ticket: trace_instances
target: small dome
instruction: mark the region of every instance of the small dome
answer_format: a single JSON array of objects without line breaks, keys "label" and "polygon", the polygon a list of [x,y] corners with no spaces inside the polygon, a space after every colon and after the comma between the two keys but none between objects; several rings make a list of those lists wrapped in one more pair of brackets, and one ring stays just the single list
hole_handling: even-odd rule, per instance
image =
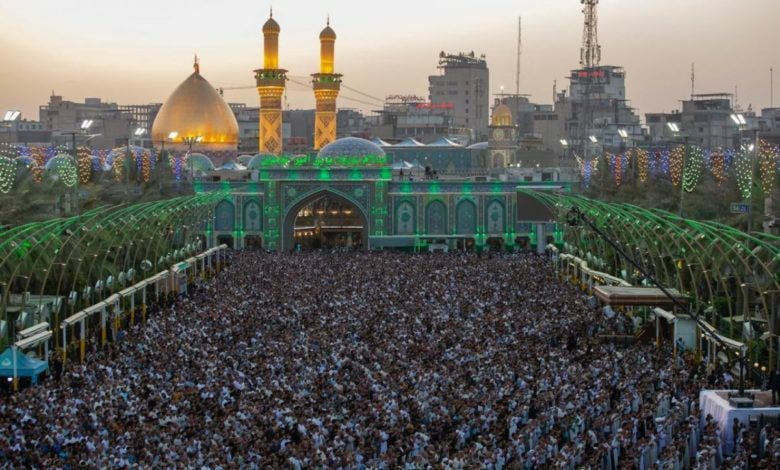
[{"label": "small dome", "polygon": [[188,164],[192,169],[202,171],[214,171],[215,167],[213,163],[209,157],[203,154],[199,153],[194,153],[190,155]]},{"label": "small dome", "polygon": [[201,137],[197,147],[212,144],[226,144],[237,145],[239,132],[237,122],[233,112],[224,100],[210,83],[200,75],[197,66],[196,71],[177,87],[160,109],[152,127],[152,139],[156,142],[166,141],[169,135],[174,132],[178,134],[177,143],[186,138]]},{"label": "small dome", "polygon": [[262,32],[265,34],[280,34],[280,25],[274,20],[272,16],[271,16],[262,27]]},{"label": "small dome", "polygon": [[323,158],[346,157],[368,157],[366,156],[382,157],[386,156],[385,152],[381,147],[370,141],[365,139],[353,137],[346,137],[335,141],[322,148],[318,153],[317,158]]},{"label": "small dome", "polygon": [[510,109],[507,105],[503,104],[499,104],[493,111],[492,122],[491,126],[513,126],[513,118],[512,113]]},{"label": "small dome", "polygon": [[324,40],[326,39],[335,41],[337,38],[335,31],[328,25],[321,32],[319,36],[320,40]]}]

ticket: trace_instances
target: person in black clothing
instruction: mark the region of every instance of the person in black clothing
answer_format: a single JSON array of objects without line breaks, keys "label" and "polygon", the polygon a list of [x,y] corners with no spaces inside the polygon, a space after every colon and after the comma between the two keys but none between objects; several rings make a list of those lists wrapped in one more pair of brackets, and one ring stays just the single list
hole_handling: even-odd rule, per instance
[{"label": "person in black clothing", "polygon": [[771,376],[769,383],[769,387],[772,391],[772,401],[773,405],[776,405],[780,396],[780,368],[776,368],[774,372]]}]

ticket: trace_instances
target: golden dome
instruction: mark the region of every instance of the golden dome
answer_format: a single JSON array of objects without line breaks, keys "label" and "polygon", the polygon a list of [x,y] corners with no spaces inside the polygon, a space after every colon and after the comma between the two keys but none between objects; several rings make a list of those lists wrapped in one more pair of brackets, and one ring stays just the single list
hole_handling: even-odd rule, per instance
[{"label": "golden dome", "polygon": [[335,41],[337,39],[335,31],[330,27],[329,21],[328,19],[327,25],[321,32],[319,36],[320,41],[321,40],[331,40]]},{"label": "golden dome", "polygon": [[280,34],[280,26],[273,18],[273,13],[271,10],[271,14],[269,18],[263,26],[262,31],[265,34]]},{"label": "golden dome", "polygon": [[492,117],[492,126],[513,126],[513,118],[512,113],[509,107],[503,103],[500,104],[494,109]]},{"label": "golden dome", "polygon": [[166,141],[172,132],[178,133],[174,143],[182,143],[185,138],[201,138],[199,146],[211,144],[226,144],[237,145],[239,138],[238,126],[234,113],[208,81],[201,76],[196,61],[194,72],[176,88],[160,109],[152,127],[152,138],[154,142]]}]

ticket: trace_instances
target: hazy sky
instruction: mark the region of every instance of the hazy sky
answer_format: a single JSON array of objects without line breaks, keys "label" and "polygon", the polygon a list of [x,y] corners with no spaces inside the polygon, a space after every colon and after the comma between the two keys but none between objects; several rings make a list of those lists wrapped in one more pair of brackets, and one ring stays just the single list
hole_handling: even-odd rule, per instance
[{"label": "hazy sky", "polygon": [[[576,0],[301,0],[0,0],[0,111],[19,108],[27,118],[38,119],[38,105],[46,103],[52,90],[68,99],[82,101],[86,95],[129,105],[163,101],[190,72],[194,52],[201,56],[201,72],[215,87],[253,85],[253,69],[261,67],[262,27],[271,4],[282,29],[280,64],[294,76],[306,76],[317,71],[319,49],[317,37],[329,12],[337,35],[336,70],[344,75],[344,84],[378,98],[390,94],[427,94],[427,75],[436,73],[437,56],[440,50],[485,52],[491,72],[491,93],[498,93],[500,85],[514,91],[518,15],[523,16],[523,49],[521,91],[540,103],[551,103],[554,79],[564,89],[568,71],[578,66],[582,27],[581,3]],[[628,96],[641,113],[674,110],[690,93],[690,64],[696,62],[697,93],[732,92],[738,85],[740,105],[761,108],[770,106],[770,66],[780,70],[780,0],[602,0],[599,9],[603,65],[623,65],[628,71]],[[290,108],[313,106],[311,91],[292,83],[287,92]],[[227,101],[258,105],[255,90],[225,91]],[[340,107],[376,108],[368,105],[342,100]],[[343,96],[372,100],[345,90]]]}]

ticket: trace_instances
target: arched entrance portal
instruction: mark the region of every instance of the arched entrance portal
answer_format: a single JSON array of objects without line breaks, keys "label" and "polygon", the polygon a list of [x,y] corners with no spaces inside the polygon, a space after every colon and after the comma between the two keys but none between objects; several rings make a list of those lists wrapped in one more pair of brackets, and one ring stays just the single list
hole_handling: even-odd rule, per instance
[{"label": "arched entrance portal", "polygon": [[285,232],[283,249],[287,250],[294,249],[306,250],[329,249],[366,249],[368,242],[368,229],[365,215],[355,204],[345,198],[333,193],[325,191],[313,195],[305,199],[293,207],[287,215],[284,228]]}]

